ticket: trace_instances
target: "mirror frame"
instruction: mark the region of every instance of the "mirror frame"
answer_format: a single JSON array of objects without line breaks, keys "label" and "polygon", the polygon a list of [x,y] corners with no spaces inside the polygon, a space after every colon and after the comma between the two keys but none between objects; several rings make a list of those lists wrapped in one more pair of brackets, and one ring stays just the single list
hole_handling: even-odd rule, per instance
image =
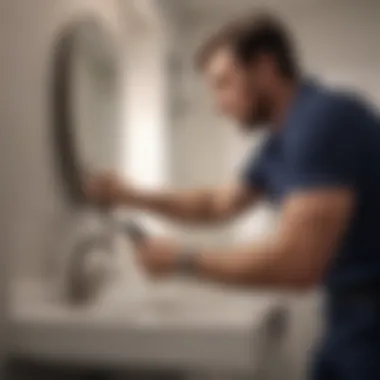
[{"label": "mirror frame", "polygon": [[72,84],[71,80],[73,72],[73,67],[72,63],[75,52],[75,46],[78,36],[83,28],[91,28],[98,31],[100,35],[104,37],[111,46],[115,61],[115,68],[119,74],[119,66],[117,50],[115,46],[113,35],[104,25],[102,21],[96,18],[88,17],[73,22],[64,28],[58,36],[54,51],[52,77],[52,108],[53,137],[57,168],[60,173],[66,195],[70,202],[76,205],[82,205],[86,203],[82,179],[84,173],[79,150],[75,135],[74,114],[73,104],[71,100],[72,92]]}]

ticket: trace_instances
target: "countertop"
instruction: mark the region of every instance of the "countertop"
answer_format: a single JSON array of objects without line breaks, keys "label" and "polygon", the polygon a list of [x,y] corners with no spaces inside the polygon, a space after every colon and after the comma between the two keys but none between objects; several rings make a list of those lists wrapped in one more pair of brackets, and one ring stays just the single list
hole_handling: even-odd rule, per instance
[{"label": "countertop", "polygon": [[279,346],[286,329],[286,307],[281,297],[234,290],[194,283],[161,286],[157,285],[143,292],[120,286],[108,290],[106,295],[92,305],[74,308],[67,305],[54,295],[49,284],[34,280],[19,282],[12,287],[12,302],[10,322],[11,335],[10,348],[11,354],[15,356],[67,362],[77,362],[113,366],[124,365],[128,363],[186,369],[190,368],[228,370],[249,372],[255,371],[268,354],[272,355]]}]

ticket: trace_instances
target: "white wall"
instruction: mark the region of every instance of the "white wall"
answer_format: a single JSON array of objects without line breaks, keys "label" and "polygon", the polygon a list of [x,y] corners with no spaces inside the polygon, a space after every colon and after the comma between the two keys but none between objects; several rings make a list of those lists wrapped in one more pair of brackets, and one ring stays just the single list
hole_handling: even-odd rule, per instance
[{"label": "white wall", "polygon": [[[168,159],[167,153],[170,137],[168,114],[169,98],[168,100],[167,51],[168,45],[164,26],[153,8],[146,8],[143,3],[137,2],[142,8],[136,7],[141,13],[137,13],[133,25],[129,25],[126,40],[128,47],[125,51],[125,60],[126,64],[124,73],[122,101],[123,107],[123,125],[125,126],[121,143],[123,147],[120,164],[123,177],[133,185],[148,189],[157,188],[162,189],[169,182]],[[164,226],[156,217],[139,213],[139,218],[144,220],[154,231],[161,232]]]},{"label": "white wall", "polygon": [[[246,148],[233,135],[233,127],[214,114],[206,92],[192,68],[193,53],[203,36],[234,14],[233,4],[224,3],[224,12],[220,11],[216,0],[212,9],[209,2],[205,8],[193,9],[191,15],[182,12],[180,26],[177,31],[175,52],[176,66],[175,79],[177,84],[175,99],[178,105],[178,109],[173,118],[173,143],[172,147],[173,177],[175,183],[184,187],[223,182],[231,178],[236,158]],[[340,1],[330,2],[310,1],[306,3],[289,1],[279,2],[272,1],[272,8],[280,14],[294,31],[299,45],[299,50],[306,69],[311,73],[317,74],[331,82],[353,85],[367,94],[376,103],[380,106],[380,50],[378,46],[380,3],[372,1]],[[316,315],[319,307],[318,297],[313,293],[303,297],[297,296],[291,297],[292,311],[292,329],[288,342],[291,364],[294,369],[294,378],[302,378],[305,368],[305,363],[312,339],[317,334],[319,321]],[[244,224],[239,230],[238,240],[245,239],[258,235],[274,226],[275,218],[270,209],[263,207],[259,213],[254,214],[250,224]],[[255,2],[246,1],[246,6],[240,1],[239,12],[251,9]],[[213,236],[213,241],[218,241],[225,232]]]},{"label": "white wall", "polygon": [[140,30],[134,36],[135,43],[131,44],[126,52],[126,60],[127,64],[125,88],[124,111],[125,122],[128,127],[125,131],[124,142],[125,148],[122,163],[124,175],[137,184],[145,186],[161,186],[165,184],[168,175],[167,170],[167,142],[168,138],[166,127],[166,75],[165,47],[160,35],[147,27]]}]

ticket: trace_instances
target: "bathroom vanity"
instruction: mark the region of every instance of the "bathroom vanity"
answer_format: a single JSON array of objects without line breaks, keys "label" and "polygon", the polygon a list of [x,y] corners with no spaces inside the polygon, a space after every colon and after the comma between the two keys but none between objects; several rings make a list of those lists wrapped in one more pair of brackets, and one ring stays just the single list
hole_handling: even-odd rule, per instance
[{"label": "bathroom vanity", "polygon": [[[95,367],[112,371],[122,371],[130,366],[154,369],[169,369],[188,374],[198,379],[207,378],[211,374],[218,374],[233,379],[258,376],[279,371],[284,374],[286,361],[283,345],[286,335],[287,321],[286,308],[280,298],[240,292],[193,284],[181,284],[185,297],[181,297],[181,292],[169,294],[157,291],[138,298],[134,292],[128,295],[128,289],[115,289],[96,304],[76,309],[65,305],[48,292],[49,286],[36,282],[23,282],[13,287],[13,303],[10,326],[11,331],[10,352],[12,357],[31,361]],[[114,298],[118,293],[118,301]]]}]

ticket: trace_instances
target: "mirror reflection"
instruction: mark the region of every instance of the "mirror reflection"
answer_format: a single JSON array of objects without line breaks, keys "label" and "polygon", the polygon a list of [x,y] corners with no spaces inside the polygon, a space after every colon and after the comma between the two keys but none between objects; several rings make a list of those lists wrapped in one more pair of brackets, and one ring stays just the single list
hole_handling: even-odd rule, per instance
[{"label": "mirror reflection", "polygon": [[71,196],[77,198],[81,188],[80,180],[86,171],[111,170],[116,168],[120,150],[118,146],[120,129],[120,106],[119,75],[118,58],[112,35],[98,23],[93,20],[77,23],[66,30],[62,38],[58,52],[56,85],[61,89],[56,92],[56,109],[61,118],[57,121],[59,150],[63,164],[63,173],[66,184]]}]

